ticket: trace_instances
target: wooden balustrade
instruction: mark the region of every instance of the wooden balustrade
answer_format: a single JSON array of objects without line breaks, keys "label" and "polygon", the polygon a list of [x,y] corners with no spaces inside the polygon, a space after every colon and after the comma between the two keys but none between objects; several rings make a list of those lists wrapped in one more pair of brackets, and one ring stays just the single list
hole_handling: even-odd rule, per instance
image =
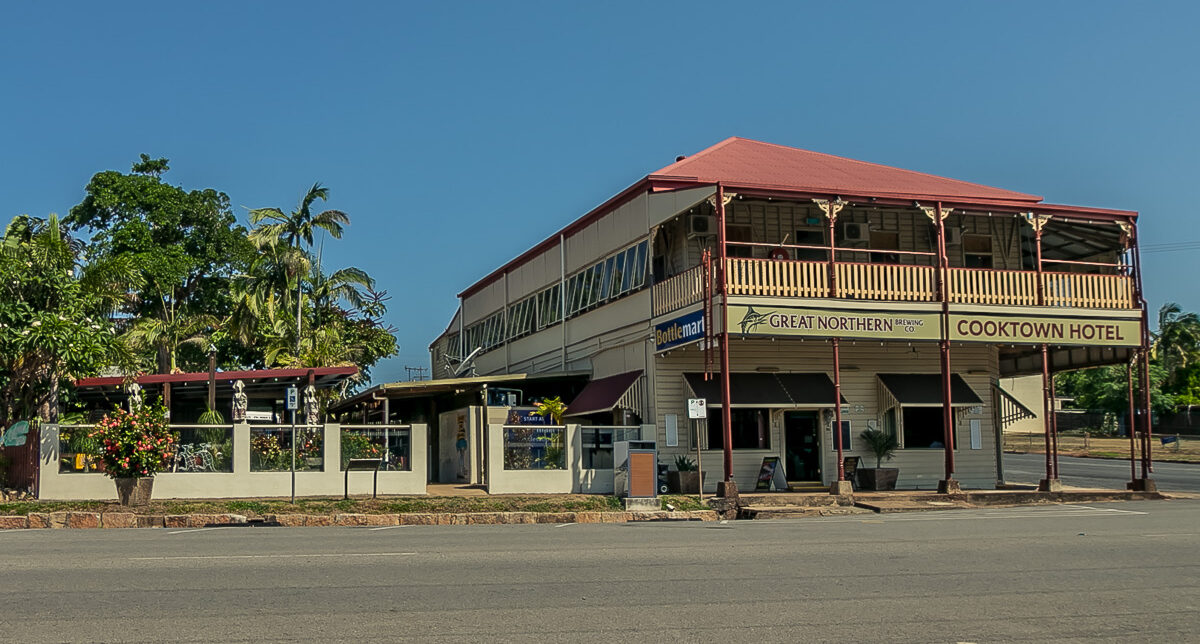
[{"label": "wooden balustrade", "polygon": [[1020,271],[1000,271],[984,269],[948,268],[948,280],[949,300],[954,303],[1018,306],[1033,306],[1037,304],[1037,276],[1036,272]]},{"label": "wooden balustrade", "polygon": [[653,286],[653,315],[658,316],[679,309],[702,300],[704,296],[704,275],[702,266],[696,266],[684,272],[671,277]]},{"label": "wooden balustrade", "polygon": [[1045,306],[1111,309],[1128,309],[1135,308],[1133,300],[1133,284],[1131,276],[1053,272],[1042,274]]},{"label": "wooden balustrade", "polygon": [[[789,298],[826,298],[829,294],[829,264],[824,262],[738,258],[728,258],[728,293],[733,296],[755,296]],[[884,301],[924,302],[937,301],[936,268],[929,266],[838,262],[834,265],[839,298]],[[949,300],[953,303],[1004,306],[1037,306],[1038,273],[1031,271],[1010,271],[983,269],[949,268],[946,273]],[[1045,306],[1109,309],[1135,309],[1132,280],[1129,276],[1074,273],[1042,273]],[[695,267],[654,286],[654,315],[660,315],[700,301],[704,295],[703,268]]]},{"label": "wooden balustrade", "polygon": [[899,301],[932,301],[936,299],[935,268],[927,266],[855,263],[836,263],[835,267],[838,297],[856,299]]},{"label": "wooden balustrade", "polygon": [[727,260],[729,291],[730,295],[750,295],[780,297],[797,297],[816,298],[828,296],[828,264],[820,262],[731,258]]}]

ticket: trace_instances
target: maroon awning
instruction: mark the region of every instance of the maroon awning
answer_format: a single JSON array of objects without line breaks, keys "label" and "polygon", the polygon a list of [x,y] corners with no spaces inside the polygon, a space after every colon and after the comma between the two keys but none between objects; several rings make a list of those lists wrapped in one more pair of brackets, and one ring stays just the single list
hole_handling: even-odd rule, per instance
[{"label": "maroon awning", "polygon": [[642,369],[630,372],[593,380],[588,383],[580,393],[567,407],[567,416],[574,416],[611,411],[625,394],[642,375]]}]

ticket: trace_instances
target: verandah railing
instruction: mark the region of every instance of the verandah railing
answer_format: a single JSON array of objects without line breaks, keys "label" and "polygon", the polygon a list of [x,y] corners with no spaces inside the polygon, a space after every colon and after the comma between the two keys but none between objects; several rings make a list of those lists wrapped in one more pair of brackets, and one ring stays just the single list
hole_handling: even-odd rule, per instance
[{"label": "verandah railing", "polygon": [[[830,296],[828,262],[740,258],[727,260],[729,295],[739,296],[823,298]],[[916,265],[839,262],[834,264],[838,298],[880,301],[918,302],[937,301],[937,267]],[[948,294],[951,303],[1005,306],[1038,306],[1038,275],[1037,271],[1011,271],[987,269],[950,268],[945,271]],[[1042,272],[1043,306],[1106,309],[1135,309],[1132,277],[1121,274]],[[654,315],[661,315],[700,301],[704,293],[702,267],[695,267],[654,286]]]}]

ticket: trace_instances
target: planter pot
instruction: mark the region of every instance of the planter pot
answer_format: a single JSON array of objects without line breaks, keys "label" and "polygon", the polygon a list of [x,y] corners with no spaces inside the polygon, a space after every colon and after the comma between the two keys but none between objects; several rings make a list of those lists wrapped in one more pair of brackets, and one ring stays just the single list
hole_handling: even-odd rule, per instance
[{"label": "planter pot", "polygon": [[139,477],[137,478],[113,478],[116,485],[119,504],[126,506],[135,506],[147,504],[151,500],[154,477]]},{"label": "planter pot", "polygon": [[320,469],[323,464],[323,457],[309,457],[304,460],[308,466],[313,469]]},{"label": "planter pot", "polygon": [[876,491],[895,490],[899,472],[898,468],[860,468],[856,472],[860,489]]},{"label": "planter pot", "polygon": [[668,473],[668,483],[672,492],[683,494],[700,494],[701,478],[702,480],[701,472],[695,471],[672,471]]}]

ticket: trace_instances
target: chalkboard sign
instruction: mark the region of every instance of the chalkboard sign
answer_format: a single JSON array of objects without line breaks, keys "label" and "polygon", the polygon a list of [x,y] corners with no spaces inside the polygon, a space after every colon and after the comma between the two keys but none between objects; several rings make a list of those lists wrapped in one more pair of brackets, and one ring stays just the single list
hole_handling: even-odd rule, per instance
[{"label": "chalkboard sign", "polygon": [[756,483],[755,490],[770,490],[772,482],[777,490],[786,490],[788,487],[786,481],[786,477],[779,457],[764,457]]}]

